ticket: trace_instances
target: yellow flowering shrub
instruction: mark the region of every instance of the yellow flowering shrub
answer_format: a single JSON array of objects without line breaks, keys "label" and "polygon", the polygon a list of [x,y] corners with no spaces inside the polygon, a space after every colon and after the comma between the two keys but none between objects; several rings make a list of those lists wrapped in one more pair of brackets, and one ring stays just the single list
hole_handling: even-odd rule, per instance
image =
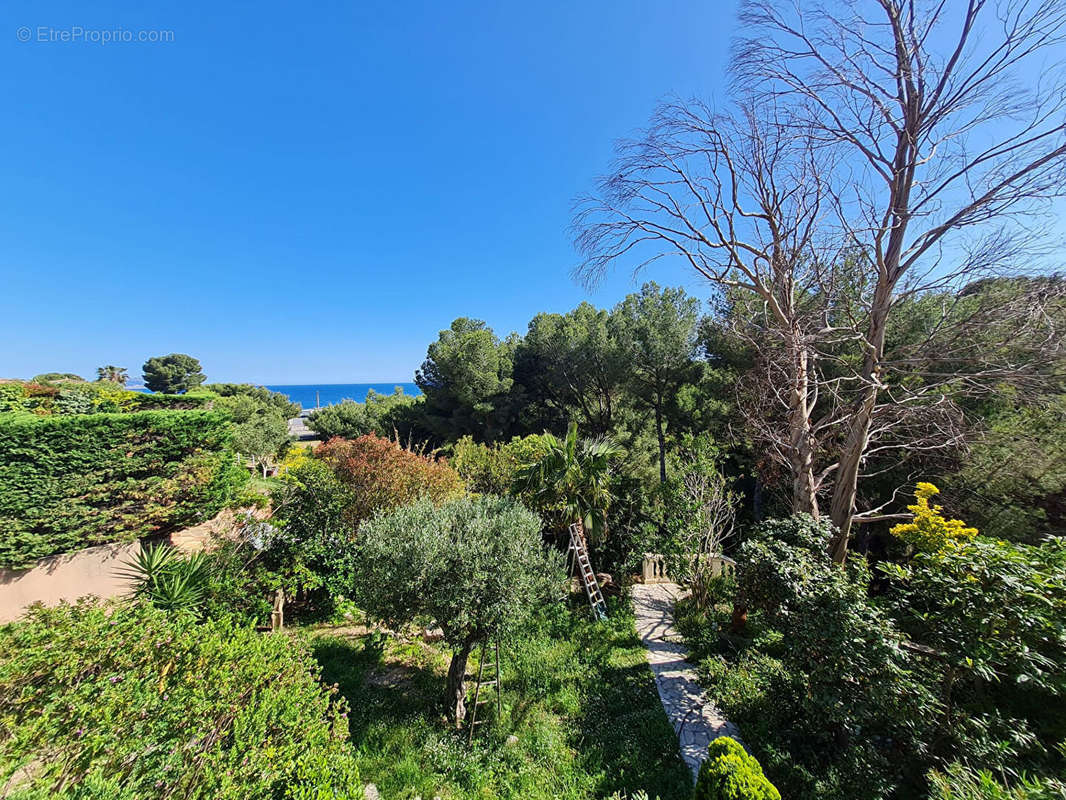
[{"label": "yellow flowering shrub", "polygon": [[295,469],[308,462],[311,458],[311,448],[299,446],[293,446],[288,449],[279,466],[278,475],[285,475],[291,470]]},{"label": "yellow flowering shrub", "polygon": [[907,507],[913,516],[912,521],[896,525],[889,532],[923,552],[936,552],[968,542],[978,534],[977,528],[968,527],[962,520],[944,518],[942,506],[930,503],[930,498],[940,493],[934,484],[920,481],[916,486],[915,497],[917,502]]}]

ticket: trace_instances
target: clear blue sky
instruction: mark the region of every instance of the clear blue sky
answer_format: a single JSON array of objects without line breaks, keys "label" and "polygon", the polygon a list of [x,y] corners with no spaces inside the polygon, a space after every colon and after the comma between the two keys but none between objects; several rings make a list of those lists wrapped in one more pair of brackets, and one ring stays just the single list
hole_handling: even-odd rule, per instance
[{"label": "clear blue sky", "polygon": [[[8,0],[0,11],[0,75],[6,112],[0,145],[0,377],[28,377],[43,371],[70,371],[89,376],[100,363],[119,363],[137,377],[146,357],[177,351],[199,356],[210,379],[289,383],[409,380],[431,340],[458,315],[483,318],[501,335],[524,328],[537,311],[565,311],[584,299],[609,307],[636,285],[631,274],[616,274],[591,297],[569,277],[575,258],[567,232],[571,202],[607,167],[613,141],[644,126],[657,101],[667,95],[721,97],[724,65],[735,16],[734,3],[630,0],[546,2],[207,3],[203,2],[96,3]],[[171,43],[39,41],[74,31],[173,31]],[[650,278],[703,290],[680,269],[657,268]]]}]

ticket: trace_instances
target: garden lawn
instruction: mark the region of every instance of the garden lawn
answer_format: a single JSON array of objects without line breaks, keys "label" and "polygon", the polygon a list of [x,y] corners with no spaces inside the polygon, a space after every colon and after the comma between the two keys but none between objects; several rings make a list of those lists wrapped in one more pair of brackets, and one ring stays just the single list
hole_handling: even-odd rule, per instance
[{"label": "garden lawn", "polygon": [[[676,737],[662,710],[627,601],[614,601],[608,621],[592,622],[586,605],[570,611],[560,604],[549,608],[524,630],[501,643],[504,715],[496,720],[495,700],[480,707],[491,723],[479,727],[472,747],[466,745],[466,732],[456,733],[446,725],[440,706],[449,654],[447,647],[374,634],[345,636],[342,629],[317,629],[311,644],[327,683],[336,682],[351,706],[350,730],[362,779],[375,783],[384,798],[595,798],[643,790],[664,800],[687,800],[691,793],[690,776],[679,755]],[[471,659],[470,672],[477,672],[477,657]]]}]

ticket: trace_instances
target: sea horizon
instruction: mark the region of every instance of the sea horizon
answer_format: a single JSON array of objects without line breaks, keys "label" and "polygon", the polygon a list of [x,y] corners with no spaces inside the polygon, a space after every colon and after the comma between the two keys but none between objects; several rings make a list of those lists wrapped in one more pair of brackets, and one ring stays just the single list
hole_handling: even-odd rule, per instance
[{"label": "sea horizon", "polygon": [[397,387],[401,388],[406,395],[416,396],[422,394],[414,382],[395,381],[397,382],[312,384],[262,384],[267,390],[278,392],[287,396],[291,402],[299,403],[303,409],[312,409],[318,406],[325,406],[337,404],[347,400],[363,403],[370,391],[380,394],[392,394]]}]

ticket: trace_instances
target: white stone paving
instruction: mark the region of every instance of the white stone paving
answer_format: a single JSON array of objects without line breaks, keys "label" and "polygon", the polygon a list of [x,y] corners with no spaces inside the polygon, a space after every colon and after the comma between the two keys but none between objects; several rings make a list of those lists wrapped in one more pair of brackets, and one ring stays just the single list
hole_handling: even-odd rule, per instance
[{"label": "white stone paving", "polygon": [[682,757],[696,777],[710,741],[721,736],[729,736],[739,740],[739,732],[735,725],[726,720],[698,684],[695,667],[686,660],[687,652],[673,623],[673,606],[683,592],[675,583],[634,584],[632,592],[637,631],[646,649],[647,659],[653,672],[658,692],[665,711],[678,737]]}]

